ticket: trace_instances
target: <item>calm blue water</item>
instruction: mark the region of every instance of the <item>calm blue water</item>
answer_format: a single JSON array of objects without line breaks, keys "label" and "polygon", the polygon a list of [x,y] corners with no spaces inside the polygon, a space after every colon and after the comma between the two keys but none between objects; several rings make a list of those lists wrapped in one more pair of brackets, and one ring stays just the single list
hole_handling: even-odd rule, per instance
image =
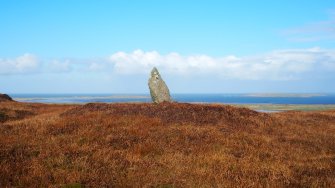
[{"label": "calm blue water", "polygon": [[[174,100],[178,102],[215,103],[238,104],[335,104],[335,94],[273,94],[269,95],[263,94],[174,94],[172,96]],[[79,94],[10,94],[15,100],[23,102],[55,103],[79,103],[102,102],[110,103],[117,102],[152,102],[149,94]]]}]

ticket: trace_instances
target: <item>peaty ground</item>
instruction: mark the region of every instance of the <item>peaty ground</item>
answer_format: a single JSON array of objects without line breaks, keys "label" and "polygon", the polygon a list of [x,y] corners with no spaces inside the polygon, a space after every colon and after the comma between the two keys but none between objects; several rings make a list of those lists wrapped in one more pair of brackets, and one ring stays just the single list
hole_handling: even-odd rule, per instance
[{"label": "peaty ground", "polygon": [[9,102],[1,102],[0,110],[0,187],[84,187],[242,187],[329,187],[335,184],[335,111],[302,112],[294,111],[268,114],[256,112],[248,109],[224,105],[216,105],[164,103],[159,105],[149,104],[97,104],[75,105],[55,105]]}]

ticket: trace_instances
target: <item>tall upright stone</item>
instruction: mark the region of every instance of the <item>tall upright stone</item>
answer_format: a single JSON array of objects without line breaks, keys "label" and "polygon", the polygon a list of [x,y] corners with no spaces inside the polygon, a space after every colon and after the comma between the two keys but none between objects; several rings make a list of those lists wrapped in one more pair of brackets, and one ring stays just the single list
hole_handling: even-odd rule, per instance
[{"label": "tall upright stone", "polygon": [[167,102],[171,102],[171,98],[169,90],[167,86],[161,77],[156,67],[154,67],[151,72],[151,75],[149,79],[148,84],[152,100],[155,103]]}]

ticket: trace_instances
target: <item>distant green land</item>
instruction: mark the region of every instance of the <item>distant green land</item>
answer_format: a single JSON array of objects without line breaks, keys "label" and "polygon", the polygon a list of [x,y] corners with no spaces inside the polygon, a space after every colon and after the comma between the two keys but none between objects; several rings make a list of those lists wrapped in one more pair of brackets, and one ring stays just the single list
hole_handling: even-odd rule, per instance
[{"label": "distant green land", "polygon": [[288,104],[231,104],[234,106],[250,108],[251,109],[261,111],[288,111],[292,110],[301,111],[316,111],[331,110],[335,110],[335,105],[306,105]]},{"label": "distant green land", "polygon": [[254,97],[279,97],[283,98],[288,97],[298,97],[307,98],[311,97],[326,96],[326,94],[314,93],[316,94],[311,93],[307,94],[295,93],[249,93],[251,94],[246,94],[243,96]]}]

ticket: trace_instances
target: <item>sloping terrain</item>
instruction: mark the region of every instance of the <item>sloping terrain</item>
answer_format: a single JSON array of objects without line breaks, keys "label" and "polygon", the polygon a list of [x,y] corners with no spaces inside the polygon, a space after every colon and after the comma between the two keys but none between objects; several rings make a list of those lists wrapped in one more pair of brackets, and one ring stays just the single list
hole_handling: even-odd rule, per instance
[{"label": "sloping terrain", "polygon": [[6,94],[1,94],[0,92],[0,102],[4,102],[13,101],[13,100],[10,96]]},{"label": "sloping terrain", "polygon": [[193,124],[198,126],[205,125],[213,125],[224,124],[233,126],[236,125],[254,125],[266,123],[270,123],[271,122],[269,114],[261,113],[245,108],[238,108],[226,105],[207,105],[203,104],[201,105],[182,103],[168,103],[154,104],[144,103],[140,104],[132,103],[134,104],[126,103],[112,104],[90,103],[89,104],[83,105],[68,111],[63,114],[65,116],[72,116],[85,115],[91,113],[99,112],[113,116],[143,116],[151,118],[158,118],[165,124]]},{"label": "sloping terrain", "polygon": [[9,102],[2,102],[0,106],[0,117],[5,117],[0,123],[0,187],[58,187],[65,186],[112,187],[240,187],[276,187],[280,186],[299,187],[329,187],[335,184],[335,111],[305,112],[293,111],[289,112],[265,114],[246,109],[223,105],[185,104],[181,103],[146,104],[116,104],[52,105]]}]

